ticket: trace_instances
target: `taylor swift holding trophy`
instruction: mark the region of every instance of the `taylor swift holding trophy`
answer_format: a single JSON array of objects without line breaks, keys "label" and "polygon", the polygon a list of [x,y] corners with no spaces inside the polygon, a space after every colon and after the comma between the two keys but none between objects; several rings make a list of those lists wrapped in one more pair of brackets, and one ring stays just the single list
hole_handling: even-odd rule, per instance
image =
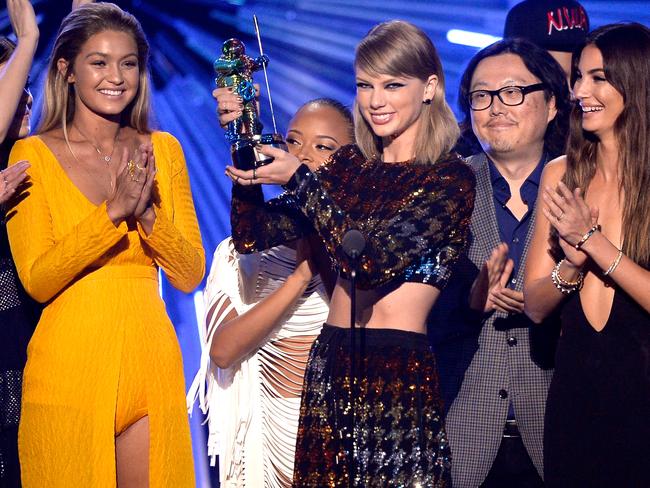
[{"label": "taylor swift holding trophy", "polygon": [[[471,171],[451,150],[457,136],[457,124],[444,98],[444,74],[435,47],[422,31],[408,22],[392,21],[375,26],[357,47],[355,63],[357,86],[355,124],[357,144],[343,147],[314,172],[289,153],[273,148],[262,147],[263,153],[276,159],[271,164],[247,172],[229,166],[227,173],[237,185],[282,184],[290,191],[297,210],[319,234],[340,273],[331,299],[329,317],[312,348],[305,375],[293,482],[295,487],[336,486],[384,486],[389,480],[397,486],[447,486],[450,454],[443,425],[435,362],[425,334],[426,316],[450,276],[450,268],[465,247],[473,205],[475,182]],[[351,304],[347,281],[355,264],[344,250],[344,236],[353,228],[362,232],[367,244],[359,256],[355,343],[362,344],[357,383],[352,382],[349,331]],[[252,221],[248,224],[279,241],[292,228],[287,214],[267,214],[264,226]],[[240,219],[234,207],[232,220]]]}]

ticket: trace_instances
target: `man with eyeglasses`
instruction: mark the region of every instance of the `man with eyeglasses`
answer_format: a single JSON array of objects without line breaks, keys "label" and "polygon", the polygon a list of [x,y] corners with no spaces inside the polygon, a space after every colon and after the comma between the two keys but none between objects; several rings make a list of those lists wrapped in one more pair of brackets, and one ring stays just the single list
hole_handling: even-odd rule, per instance
[{"label": "man with eyeglasses", "polygon": [[454,488],[543,487],[542,442],[545,399],[551,378],[557,327],[533,325],[524,315],[523,276],[527,249],[533,227],[534,211],[541,174],[547,161],[563,153],[568,128],[569,94],[562,68],[547,52],[523,39],[505,39],[485,48],[472,58],[461,79],[459,102],[464,119],[461,125],[464,137],[479,150],[467,160],[477,177],[476,203],[472,217],[470,247],[467,256],[460,260],[448,287],[442,294],[431,316],[429,332],[438,361],[442,393],[448,409],[446,425],[452,453],[452,479]]}]

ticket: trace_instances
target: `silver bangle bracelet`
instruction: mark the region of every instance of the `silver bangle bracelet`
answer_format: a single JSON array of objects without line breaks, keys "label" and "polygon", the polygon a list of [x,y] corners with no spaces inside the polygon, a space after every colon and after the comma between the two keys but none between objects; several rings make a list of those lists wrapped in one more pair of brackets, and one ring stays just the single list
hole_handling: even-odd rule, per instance
[{"label": "silver bangle bracelet", "polygon": [[609,276],[618,266],[622,258],[623,254],[622,250],[619,249],[616,257],[614,261],[607,270],[603,272],[603,276]]}]

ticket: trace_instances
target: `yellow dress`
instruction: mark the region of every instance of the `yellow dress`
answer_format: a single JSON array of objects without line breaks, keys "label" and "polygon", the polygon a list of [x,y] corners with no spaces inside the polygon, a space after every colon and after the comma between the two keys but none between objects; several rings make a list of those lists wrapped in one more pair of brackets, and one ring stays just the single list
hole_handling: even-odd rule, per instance
[{"label": "yellow dress", "polygon": [[149,473],[150,487],[195,487],[189,425],[185,405],[185,390],[181,354],[176,335],[159,294],[158,269],[162,268],[170,282],[177,288],[188,293],[200,283],[204,272],[205,260],[182,149],[173,135],[157,132],[151,135],[157,167],[156,183],[155,226],[148,237],[138,225],[123,223],[116,228],[107,216],[106,204],[94,205],[77,189],[41,138],[33,137],[17,142],[10,156],[10,165],[24,159],[30,161],[28,194],[9,212],[7,224],[11,247],[20,279],[31,296],[46,305],[28,349],[28,358],[24,376],[21,423],[18,431],[23,487],[99,488],[116,486],[115,436],[147,414],[150,427]]}]

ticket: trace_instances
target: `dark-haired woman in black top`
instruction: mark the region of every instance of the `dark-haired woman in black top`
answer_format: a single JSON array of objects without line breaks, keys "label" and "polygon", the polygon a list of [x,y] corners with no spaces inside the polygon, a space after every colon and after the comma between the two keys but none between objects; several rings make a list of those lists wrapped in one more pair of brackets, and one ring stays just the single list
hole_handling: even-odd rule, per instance
[{"label": "dark-haired woman in black top", "polygon": [[544,457],[546,485],[550,487],[645,487],[650,486],[650,295],[650,201],[647,195],[650,182],[650,29],[638,23],[605,25],[589,34],[585,46],[575,54],[572,74],[573,90],[577,103],[572,113],[567,155],[546,165],[540,188],[543,195],[529,256],[524,289],[526,313],[538,323],[562,303],[562,332],[558,345],[554,377],[549,390],[545,421]]}]

